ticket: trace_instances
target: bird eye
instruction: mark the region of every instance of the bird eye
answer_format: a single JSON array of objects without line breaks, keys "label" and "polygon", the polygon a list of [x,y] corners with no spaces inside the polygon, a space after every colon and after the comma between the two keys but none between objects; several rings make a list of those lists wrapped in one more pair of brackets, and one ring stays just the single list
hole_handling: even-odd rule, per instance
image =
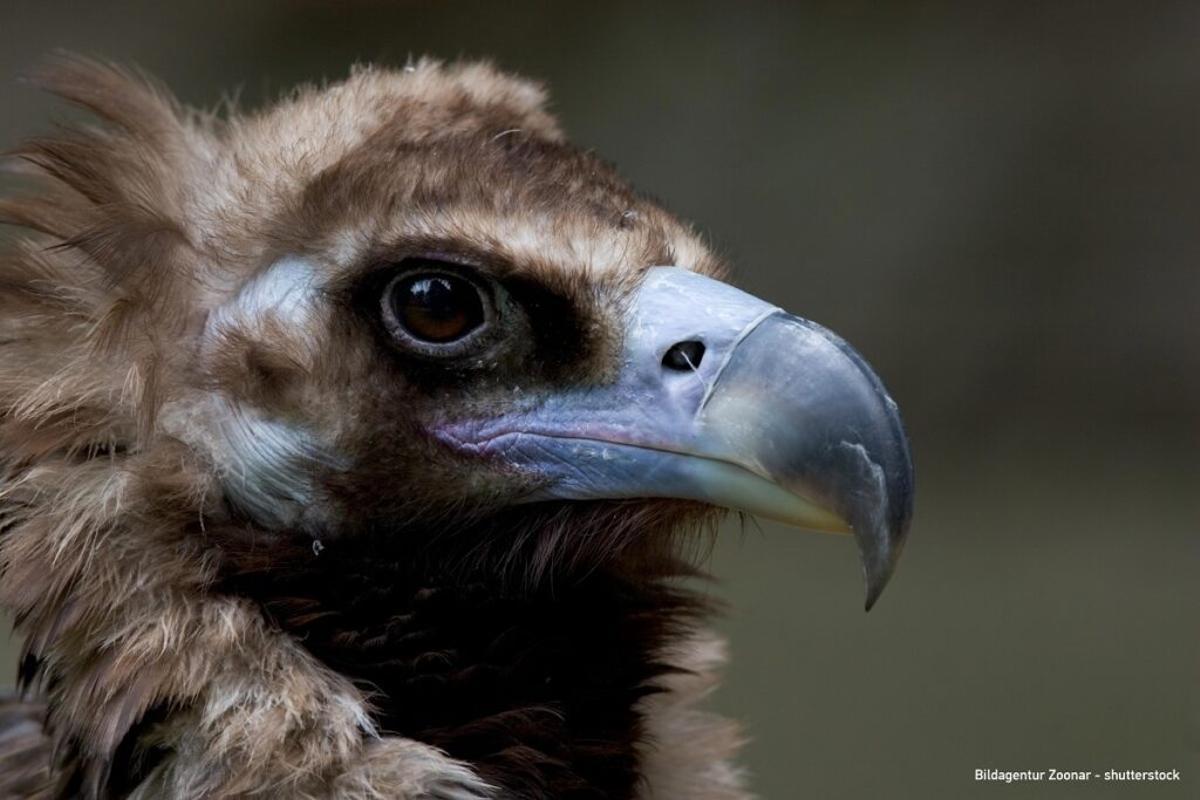
[{"label": "bird eye", "polygon": [[394,335],[411,343],[441,353],[447,352],[446,347],[462,342],[483,327],[488,318],[486,300],[477,284],[461,276],[446,271],[408,271],[391,282],[383,299],[385,317]]}]

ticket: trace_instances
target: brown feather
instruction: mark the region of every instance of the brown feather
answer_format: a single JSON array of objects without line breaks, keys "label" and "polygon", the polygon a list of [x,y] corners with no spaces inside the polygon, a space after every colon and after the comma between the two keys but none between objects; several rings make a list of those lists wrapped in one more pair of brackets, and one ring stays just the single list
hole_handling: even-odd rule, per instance
[{"label": "brown feather", "polygon": [[52,795],[53,783],[51,769],[51,741],[43,726],[46,709],[44,704],[36,701],[27,701],[17,697],[7,696],[0,699],[0,797],[48,800]]},{"label": "brown feather", "polygon": [[[436,737],[379,735],[384,703],[294,634],[330,610],[320,604],[293,605],[287,626],[271,615],[279,597],[232,586],[230,576],[265,569],[273,576],[293,574],[321,535],[333,542],[381,527],[444,531],[455,542],[456,562],[540,591],[566,576],[632,574],[650,588],[681,568],[673,557],[638,546],[639,533],[684,522],[689,514],[665,506],[603,511],[603,526],[570,513],[532,523],[512,541],[483,536],[504,512],[497,493],[467,496],[460,463],[447,463],[413,422],[438,411],[453,379],[463,404],[499,403],[518,371],[528,391],[603,379],[616,351],[612,314],[646,266],[677,261],[713,274],[723,267],[688,227],[628,187],[610,166],[566,144],[538,86],[478,64],[419,63],[403,71],[363,68],[338,85],[304,89],[264,112],[218,117],[181,108],[159,85],[109,65],[64,55],[38,74],[37,82],[100,119],[28,141],[12,152],[43,181],[35,193],[0,200],[0,220],[23,230],[0,262],[0,604],[14,614],[26,644],[22,682],[41,699],[0,705],[0,795],[22,797],[60,796],[393,798],[477,796],[489,790],[475,770],[435,749]],[[488,372],[439,376],[386,350],[364,315],[360,294],[381,266],[429,248],[475,260],[545,318]],[[725,727],[682,709],[697,694],[674,677],[678,667],[709,673],[716,659],[695,662],[695,614],[672,615],[664,594],[661,625],[629,652],[652,667],[621,691],[626,707],[623,753],[642,769],[641,797],[738,798],[736,771],[718,768],[704,791],[677,777],[699,764],[724,764],[737,742]],[[269,526],[232,501],[228,430],[241,413],[302,426],[338,459],[304,453],[316,500],[296,505],[294,524]],[[308,330],[269,314],[212,333],[212,319],[273,263],[291,253],[323,265],[322,315]],[[669,740],[677,731],[716,730],[699,745]],[[527,741],[513,747],[519,763],[540,763]],[[639,697],[656,689],[677,694],[679,704]],[[548,774],[538,767],[517,771],[535,783]],[[513,771],[480,769],[500,785]],[[516,711],[503,718],[537,736]],[[406,492],[381,497],[384,485],[404,485]]]}]

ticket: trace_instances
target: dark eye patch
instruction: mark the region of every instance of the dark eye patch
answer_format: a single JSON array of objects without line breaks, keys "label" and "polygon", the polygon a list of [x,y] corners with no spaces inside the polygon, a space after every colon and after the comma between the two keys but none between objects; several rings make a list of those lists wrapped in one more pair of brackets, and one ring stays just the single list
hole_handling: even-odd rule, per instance
[{"label": "dark eye patch", "polygon": [[529,320],[535,351],[544,368],[554,377],[586,368],[586,363],[598,343],[592,340],[601,327],[590,322],[594,309],[580,307],[575,300],[553,291],[537,280],[521,276],[513,276],[504,282],[508,292],[525,311]]},{"label": "dark eye patch", "polygon": [[[479,388],[493,381],[508,386],[591,379],[604,373],[592,362],[594,354],[607,351],[609,325],[594,304],[594,288],[584,280],[540,266],[530,272],[463,243],[424,240],[398,244],[375,253],[369,260],[374,266],[348,280],[339,291],[354,312],[352,319],[366,320],[382,340],[390,356],[385,363],[395,366],[406,381],[433,390],[462,387],[465,380]],[[479,290],[484,312],[482,324],[470,293]],[[403,326],[403,339],[397,339],[397,328]],[[434,255],[407,255],[415,250]]]}]

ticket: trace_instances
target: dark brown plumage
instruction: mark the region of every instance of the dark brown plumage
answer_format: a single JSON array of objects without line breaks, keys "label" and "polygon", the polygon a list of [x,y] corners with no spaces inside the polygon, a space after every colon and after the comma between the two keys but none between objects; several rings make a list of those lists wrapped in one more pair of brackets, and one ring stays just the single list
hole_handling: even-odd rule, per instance
[{"label": "dark brown plumage", "polygon": [[[108,66],[67,57],[40,76],[42,84],[99,115],[104,125],[69,129],[18,147],[16,163],[40,179],[35,193],[1,201],[0,216],[27,231],[0,261],[0,597],[26,638],[25,689],[37,702],[9,704],[0,758],[15,796],[119,796],[476,797],[496,791],[515,797],[738,797],[736,773],[723,763],[738,739],[730,728],[688,707],[720,650],[695,629],[704,609],[677,585],[676,536],[712,516],[705,506],[669,501],[524,506],[515,514],[504,508],[526,479],[498,470],[482,486],[421,427],[452,403],[461,410],[503,405],[513,393],[604,380],[620,340],[611,316],[646,265],[681,260],[711,273],[720,267],[686,226],[630,190],[608,166],[564,143],[537,87],[477,65],[358,71],[344,84],[302,92],[265,113],[222,119],[181,109],[160,89]],[[499,278],[529,327],[484,362],[445,367],[394,348],[371,305],[392,264],[411,257],[447,253]],[[315,440],[336,441],[340,467],[316,449],[298,455],[314,482],[303,503],[276,487],[247,495],[238,484],[252,466],[231,455],[246,441],[224,421],[241,413],[302,422]],[[237,305],[258,274],[288,252],[322,260],[329,312],[300,326],[280,313]]]},{"label": "dark brown plumage", "polygon": [[[395,538],[419,538],[416,530],[372,533],[371,540],[330,544],[316,561],[295,557],[296,569],[248,566],[221,582],[225,590],[253,598],[280,628],[298,637],[321,662],[356,681],[370,696],[380,730],[426,742],[471,765],[484,780],[526,798],[631,798],[638,788],[639,747],[643,732],[639,702],[660,690],[655,682],[675,669],[658,656],[663,646],[689,631],[707,610],[697,597],[669,580],[684,569],[669,559],[652,565],[571,554],[576,566],[553,568],[553,579],[532,580],[524,568],[500,575],[492,558],[443,550],[412,552],[394,547]],[[564,535],[582,538],[613,527],[584,509],[543,509],[549,520],[532,520],[527,512],[471,531],[471,537],[510,542],[538,525],[561,526]],[[503,554],[519,563],[534,563],[541,543],[530,539]],[[645,537],[670,536],[648,520],[636,534]],[[678,523],[673,516],[657,521],[662,528]]]},{"label": "dark brown plumage", "polygon": [[409,799],[416,800],[744,800],[735,726],[696,708],[723,660],[722,643],[702,629],[708,609],[687,587],[696,576],[686,556],[725,505],[857,536],[871,604],[894,567],[911,515],[911,463],[896,408],[862,358],[830,332],[715,280],[724,268],[687,225],[631,189],[609,165],[565,142],[537,86],[480,64],[418,63],[399,71],[359,68],[345,82],[300,92],[261,113],[215,116],[181,108],[159,87],[107,65],[63,57],[38,80],[100,119],[19,145],[13,162],[32,179],[30,193],[0,200],[0,219],[21,229],[0,260],[0,599],[26,640],[19,699],[0,707],[0,786],[12,797]]}]

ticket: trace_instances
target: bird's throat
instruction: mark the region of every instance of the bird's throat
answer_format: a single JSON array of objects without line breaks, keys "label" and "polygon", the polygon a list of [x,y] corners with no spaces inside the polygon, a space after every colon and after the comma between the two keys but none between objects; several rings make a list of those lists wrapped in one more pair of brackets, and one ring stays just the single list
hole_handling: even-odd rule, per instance
[{"label": "bird's throat", "polygon": [[493,570],[440,570],[425,561],[332,543],[317,555],[281,569],[243,571],[227,577],[223,590],[254,598],[274,623],[297,638],[318,659],[371,693],[379,731],[423,741],[471,764],[482,778],[523,798],[633,798],[637,780],[643,728],[642,699],[656,692],[656,681],[673,669],[660,658],[663,648],[704,614],[703,604],[660,567],[652,576],[620,562],[524,582],[499,578]]}]

